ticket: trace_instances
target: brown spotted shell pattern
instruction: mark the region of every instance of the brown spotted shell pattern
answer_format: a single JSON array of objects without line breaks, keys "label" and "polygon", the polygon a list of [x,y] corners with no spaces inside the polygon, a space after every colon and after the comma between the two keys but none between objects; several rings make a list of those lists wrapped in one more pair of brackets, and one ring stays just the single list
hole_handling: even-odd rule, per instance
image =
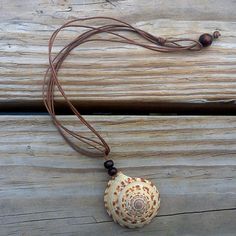
[{"label": "brown spotted shell pattern", "polygon": [[109,181],[107,187],[105,191],[104,199],[105,207],[109,215],[112,217],[114,221],[118,223],[122,226],[130,228],[134,228],[141,227],[149,223],[157,214],[160,207],[160,196],[158,191],[154,184],[148,180],[141,178],[132,178],[123,174],[122,172],[118,172],[118,174],[114,178]]}]

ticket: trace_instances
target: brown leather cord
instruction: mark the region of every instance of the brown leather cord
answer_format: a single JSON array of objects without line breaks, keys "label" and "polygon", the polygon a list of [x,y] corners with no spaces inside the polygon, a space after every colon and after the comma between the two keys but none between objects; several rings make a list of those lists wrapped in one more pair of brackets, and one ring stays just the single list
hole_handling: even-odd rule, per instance
[{"label": "brown leather cord", "polygon": [[[69,100],[60,83],[57,76],[58,72],[62,65],[62,64],[72,50],[78,46],[88,42],[96,41],[94,42],[103,41],[121,43],[129,44],[138,46],[159,52],[173,52],[189,50],[194,51],[202,50],[202,44],[196,40],[185,38],[181,39],[157,37],[149,33],[135,27],[134,27],[127,23],[110,17],[91,17],[89,18],[83,18],[69,21],[56,30],[52,35],[49,41],[49,66],[45,74],[43,86],[43,100],[46,108],[49,113],[50,114],[55,125],[61,134],[70,145],[77,151],[89,156],[103,156],[106,160],[110,150],[110,149],[107,143],[89,122],[82,117],[70,100]],[[77,132],[68,129],[57,119],[54,105],[54,91],[56,85],[63,98],[72,111],[79,119],[94,135],[96,139],[87,137]],[[61,49],[53,59],[52,54],[52,49],[57,35],[64,29],[73,28],[83,28],[88,30],[81,34],[68,44]],[[88,20],[102,20],[116,22],[112,24],[107,24],[100,27],[90,26],[78,24],[78,22],[90,21]],[[135,34],[146,41],[147,43],[137,41],[120,34],[122,31],[126,31]],[[73,142],[69,139],[68,135],[75,138],[88,145],[88,148],[84,148]],[[112,36],[112,38],[95,38],[94,36],[99,34],[104,34]]]}]

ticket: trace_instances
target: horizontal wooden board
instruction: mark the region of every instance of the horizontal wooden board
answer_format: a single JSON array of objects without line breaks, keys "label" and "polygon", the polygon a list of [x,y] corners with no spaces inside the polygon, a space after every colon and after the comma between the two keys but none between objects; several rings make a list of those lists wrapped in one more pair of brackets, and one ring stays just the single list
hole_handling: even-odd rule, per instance
[{"label": "horizontal wooden board", "polygon": [[[101,106],[111,108],[118,107],[132,109],[136,108],[158,110],[166,107],[173,108],[175,104],[181,107],[213,107],[219,105],[216,109],[227,107],[234,110],[236,94],[235,76],[236,70],[236,46],[235,42],[236,31],[235,16],[236,2],[232,0],[224,1],[198,1],[194,0],[177,2],[169,1],[148,1],[143,0],[137,1],[130,0],[116,1],[81,0],[57,1],[33,0],[24,5],[22,1],[14,0],[10,1],[2,0],[0,11],[1,15],[0,26],[0,66],[1,70],[0,97],[1,108],[43,107],[41,94],[43,77],[48,64],[47,53],[47,46],[49,37],[55,29],[68,20],[80,17],[105,15],[119,18],[153,34],[165,37],[175,36],[196,38],[204,32],[212,32],[217,29],[221,31],[222,37],[209,48],[200,52],[176,53],[165,54],[151,52],[147,50],[133,46],[103,43],[96,44],[90,43],[74,51],[64,64],[59,76],[66,93],[75,105],[85,108]],[[71,40],[76,32],[66,32],[58,39],[55,53],[63,45]],[[56,93],[57,101],[63,102],[57,91]]]},{"label": "horizontal wooden board", "polygon": [[[48,116],[0,116],[0,221],[1,235],[68,235],[170,235],[235,235],[236,199],[236,118],[232,116],[225,117],[173,116],[85,116],[108,142],[112,150],[110,156],[124,173],[131,176],[139,176],[150,179],[159,187],[161,195],[161,206],[160,213],[149,226],[136,230],[124,229],[113,223],[104,210],[103,201],[103,193],[109,178],[104,170],[102,158],[92,158],[81,155],[69,146],[60,135]],[[79,131],[84,134],[88,133],[73,116],[57,116],[67,128]]]}]

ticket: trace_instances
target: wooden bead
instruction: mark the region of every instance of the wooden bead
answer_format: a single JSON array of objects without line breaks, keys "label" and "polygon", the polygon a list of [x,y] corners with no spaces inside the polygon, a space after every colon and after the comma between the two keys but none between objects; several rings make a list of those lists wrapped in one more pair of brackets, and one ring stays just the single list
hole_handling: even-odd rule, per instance
[{"label": "wooden bead", "polygon": [[113,167],[114,166],[114,162],[112,160],[108,160],[104,162],[104,167],[107,169],[109,169]]},{"label": "wooden bead", "polygon": [[220,37],[221,35],[219,31],[215,31],[213,34],[213,38],[215,38],[216,39]]},{"label": "wooden bead", "polygon": [[211,45],[213,40],[213,36],[209,34],[205,33],[206,34],[202,34],[199,38],[199,41],[202,45],[203,47],[207,47]]},{"label": "wooden bead", "polygon": [[113,176],[117,174],[117,169],[115,167],[111,167],[113,168],[108,169],[108,174],[111,176]]}]

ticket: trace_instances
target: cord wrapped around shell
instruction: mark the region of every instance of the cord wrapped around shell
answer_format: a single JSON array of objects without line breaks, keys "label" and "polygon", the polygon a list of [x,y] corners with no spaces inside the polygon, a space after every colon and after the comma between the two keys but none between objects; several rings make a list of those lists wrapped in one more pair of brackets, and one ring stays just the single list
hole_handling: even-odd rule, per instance
[{"label": "cord wrapped around shell", "polygon": [[148,180],[141,178],[132,178],[123,174],[122,172],[118,172],[118,174],[113,179],[109,181],[107,187],[105,191],[104,199],[105,207],[108,213],[113,219],[116,222],[123,226],[130,228],[134,228],[141,227],[150,222],[157,214],[160,207],[160,196],[158,191],[154,185]]}]

